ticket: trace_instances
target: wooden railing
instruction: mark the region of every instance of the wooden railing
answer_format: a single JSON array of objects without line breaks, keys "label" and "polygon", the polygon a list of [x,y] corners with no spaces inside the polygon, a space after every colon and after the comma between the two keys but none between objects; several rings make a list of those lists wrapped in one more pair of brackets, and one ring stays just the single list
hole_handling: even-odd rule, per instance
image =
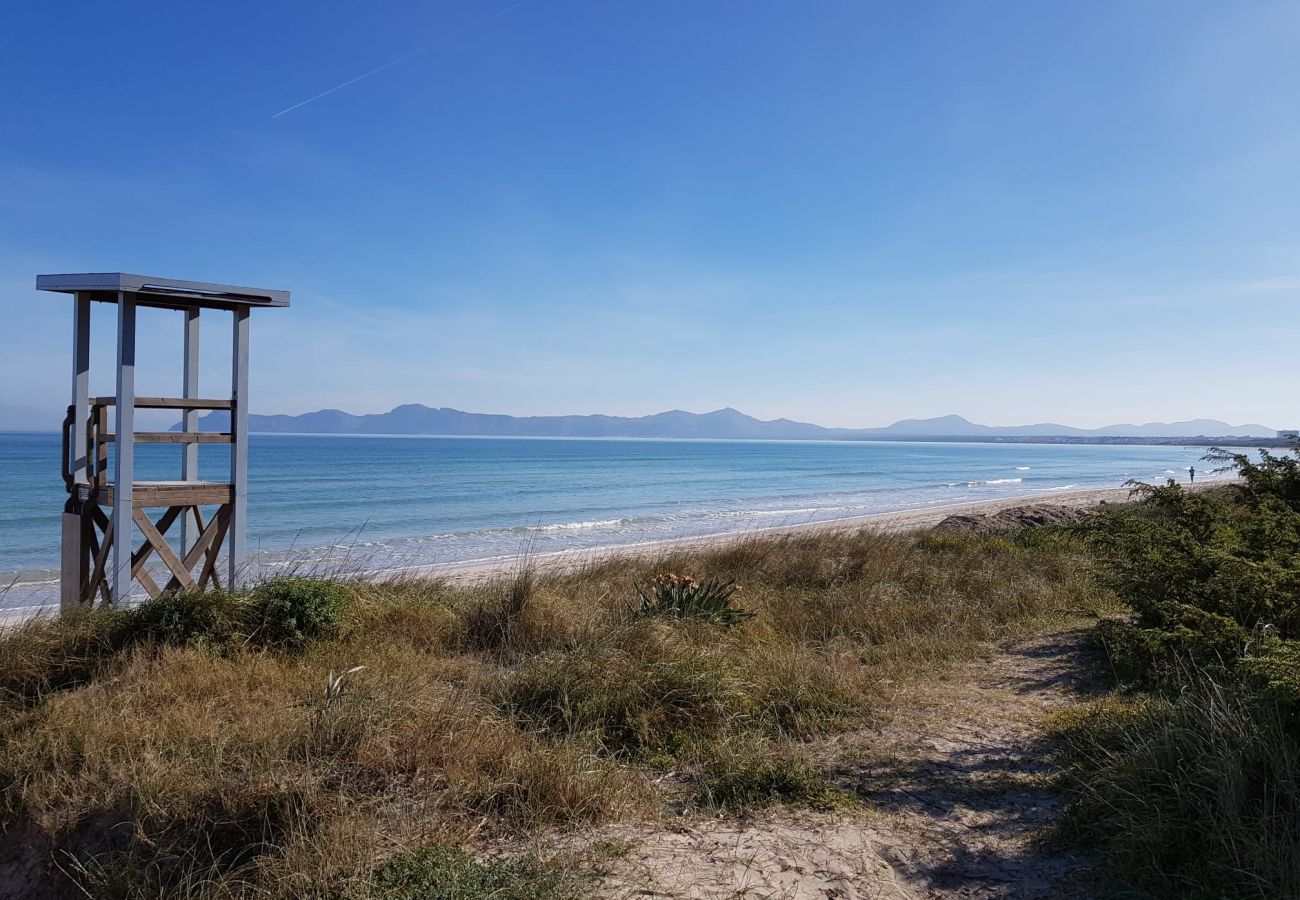
[{"label": "wooden railing", "polygon": [[[108,444],[117,442],[117,435],[109,430],[108,411],[116,402],[115,397],[92,397],[90,401],[84,444],[87,476],[91,484],[101,488],[108,485]],[[131,436],[135,443],[174,444],[181,445],[194,444],[233,443],[232,432],[168,432],[136,432]],[[136,397],[133,405],[138,409],[233,410],[232,400],[155,397]],[[73,450],[76,410],[74,406],[69,406],[63,423],[62,438],[63,479],[69,493],[75,489],[75,460]]]}]

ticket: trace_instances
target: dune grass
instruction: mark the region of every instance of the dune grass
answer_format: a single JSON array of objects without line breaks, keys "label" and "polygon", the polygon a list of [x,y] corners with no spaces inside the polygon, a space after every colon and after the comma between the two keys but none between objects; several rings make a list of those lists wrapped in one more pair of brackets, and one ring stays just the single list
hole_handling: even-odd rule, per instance
[{"label": "dune grass", "polygon": [[1295,897],[1300,889],[1300,831],[1296,802],[1300,795],[1300,747],[1277,708],[1205,680],[1174,699],[1117,695],[1061,715],[1052,728],[1071,762],[1062,780],[1071,800],[1063,834],[1102,856],[1096,887],[1097,896],[1206,899]]},{"label": "dune grass", "polygon": [[1089,526],[1102,577],[1129,607],[1128,615],[1100,623],[1094,633],[1116,682],[1116,692],[1096,705],[1068,713],[1055,726],[1067,767],[1062,783],[1068,795],[1062,829],[1097,855],[1100,864],[1093,873],[1097,896],[1223,900],[1259,900],[1300,897],[1300,577],[1300,447],[1280,457],[1261,451],[1258,463],[1240,454],[1214,453],[1211,458],[1232,463],[1241,480],[1210,491],[1191,493],[1175,483],[1143,487],[1144,503],[1103,512]]},{"label": "dune grass", "polygon": [[[578,888],[524,862],[479,863],[451,848],[506,844],[523,836],[598,822],[789,803],[825,808],[843,802],[801,750],[807,737],[869,723],[900,683],[925,678],[978,652],[980,644],[1061,614],[1107,609],[1109,595],[1094,584],[1087,557],[1067,542],[861,532],[758,537],[712,548],[605,561],[576,572],[546,574],[526,565],[500,581],[464,587],[429,578],[329,584],[303,579],[246,594],[167,598],[135,610],[29,622],[0,636],[0,768],[8,877],[29,879],[32,896],[84,892],[97,897],[459,897],[528,895],[528,883],[560,896]],[[741,586],[728,600],[737,615],[646,615],[640,594],[663,572]]]}]

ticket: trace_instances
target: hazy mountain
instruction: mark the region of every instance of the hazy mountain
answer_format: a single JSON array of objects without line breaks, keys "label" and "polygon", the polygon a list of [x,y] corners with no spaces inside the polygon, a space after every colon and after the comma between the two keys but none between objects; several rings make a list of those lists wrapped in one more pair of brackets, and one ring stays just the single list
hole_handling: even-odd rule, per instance
[{"label": "hazy mountain", "polygon": [[[518,417],[405,404],[387,413],[354,415],[333,408],[299,415],[249,415],[252,432],[299,433],[462,435],[483,436],[647,437],[739,439],[797,439],[1010,438],[1038,436],[1079,437],[1272,437],[1275,430],[1259,425],[1232,426],[1216,420],[1112,426],[1096,429],[1083,429],[1052,423],[1017,426],[986,426],[955,415],[899,421],[885,428],[865,429],[830,428],[785,419],[759,420],[729,407],[701,414],[675,410],[642,417],[586,415]],[[203,418],[203,427],[212,431],[226,429],[226,413],[213,413]]]},{"label": "hazy mountain", "polygon": [[1188,437],[1274,437],[1276,429],[1254,424],[1234,426],[1218,420],[1202,419],[1170,423],[1122,424],[1086,429],[1054,423],[1045,423],[1016,426],[989,426],[973,423],[960,416],[950,415],[929,419],[914,419],[902,420],[882,429],[866,429],[859,432],[899,435],[930,436],[1063,436]]}]

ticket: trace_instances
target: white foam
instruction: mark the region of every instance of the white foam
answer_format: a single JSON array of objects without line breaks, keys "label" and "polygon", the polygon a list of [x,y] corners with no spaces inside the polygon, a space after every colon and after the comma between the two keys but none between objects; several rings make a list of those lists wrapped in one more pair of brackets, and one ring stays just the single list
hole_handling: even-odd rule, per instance
[{"label": "white foam", "polygon": [[1018,471],[1028,471],[1032,468],[1028,466],[1018,466],[1014,468]]},{"label": "white foam", "polygon": [[1024,480],[1018,477],[1017,478],[995,479],[967,482],[967,486],[994,485],[1020,483]]},{"label": "white foam", "polygon": [[532,527],[526,530],[546,532],[589,529],[623,524],[626,519],[613,519],[550,524]]}]

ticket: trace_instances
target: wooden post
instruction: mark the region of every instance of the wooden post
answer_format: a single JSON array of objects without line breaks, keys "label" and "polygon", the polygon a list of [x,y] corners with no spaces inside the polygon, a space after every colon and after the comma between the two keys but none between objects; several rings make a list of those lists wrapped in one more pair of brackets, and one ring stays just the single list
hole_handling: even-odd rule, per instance
[{"label": "wooden post", "polygon": [[91,302],[88,295],[79,292],[75,296],[72,403],[74,410],[72,450],[73,454],[72,469],[75,484],[85,484],[89,482],[85,439],[89,408],[89,385]]},{"label": "wooden post", "polygon": [[61,539],[60,612],[68,612],[79,607],[82,601],[81,592],[89,571],[87,552],[85,541],[87,525],[78,495],[78,485],[88,484],[88,465],[85,435],[89,408],[90,298],[82,293],[76,293],[74,310],[72,387],[73,427],[71,444],[73,487],[63,515]]},{"label": "wooden post", "polygon": [[[183,397],[187,399],[196,399],[199,395],[199,307],[184,309],[185,320],[184,343],[184,366]],[[187,553],[201,532],[195,509],[188,509],[182,514],[180,547],[182,555]],[[182,472],[182,481],[199,481],[199,448],[197,443],[183,445]],[[182,415],[182,431],[187,433],[198,432],[199,411],[195,409],[185,409]]]},{"label": "wooden post", "polygon": [[117,394],[116,400],[113,526],[114,540],[112,549],[111,598],[114,605],[123,605],[129,595],[132,581],[133,486],[134,416],[135,385],[134,375],[136,351],[136,303],[134,293],[118,292]]},{"label": "wooden post", "polygon": [[246,544],[248,450],[248,380],[250,311],[247,307],[234,310],[232,374],[231,447],[231,470],[230,479],[233,489],[233,497],[228,535],[228,588],[235,591],[243,586]]},{"label": "wooden post", "polygon": [[[83,519],[81,513],[65,509],[61,522],[60,613],[68,613],[80,607],[81,601],[81,588],[85,580],[85,559]],[[69,500],[68,506],[74,506],[75,498]]]}]

